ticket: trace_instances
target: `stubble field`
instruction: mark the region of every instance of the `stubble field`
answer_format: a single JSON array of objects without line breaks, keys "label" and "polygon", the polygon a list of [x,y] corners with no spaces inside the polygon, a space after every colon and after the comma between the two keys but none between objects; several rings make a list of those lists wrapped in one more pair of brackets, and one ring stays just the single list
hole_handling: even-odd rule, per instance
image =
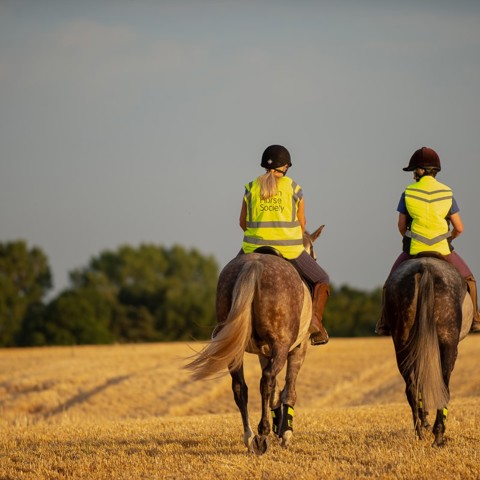
[{"label": "stubble field", "polygon": [[[241,420],[233,400],[228,376],[214,380],[192,383],[182,368],[193,349],[201,349],[199,342],[119,346],[0,350],[0,479],[302,479],[350,479],[373,478],[396,479],[480,479],[480,335],[471,335],[460,344],[458,360],[452,376],[446,446],[440,449],[431,447],[433,438],[423,441],[415,440],[410,411],[404,396],[404,384],[396,367],[393,348],[390,338],[332,339],[327,346],[310,347],[297,384],[298,401],[295,410],[294,435],[291,447],[285,451],[273,439],[268,452],[261,458],[248,454],[243,444]],[[258,423],[260,407],[258,389],[260,373],[256,356],[246,355],[246,375],[250,390],[249,406],[252,428]]]}]

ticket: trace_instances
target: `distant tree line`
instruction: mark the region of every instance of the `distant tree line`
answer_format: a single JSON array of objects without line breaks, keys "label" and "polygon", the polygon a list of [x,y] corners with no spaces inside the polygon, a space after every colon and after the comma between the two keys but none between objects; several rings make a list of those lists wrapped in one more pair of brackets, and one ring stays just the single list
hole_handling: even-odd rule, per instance
[{"label": "distant tree line", "polygon": [[[168,248],[151,244],[143,244],[136,248],[126,245],[114,251],[105,250],[90,260],[87,266],[69,272],[69,287],[47,302],[46,297],[52,286],[52,276],[47,257],[39,247],[29,247],[24,240],[0,243],[0,347],[176,341],[208,338],[215,323],[215,295],[219,269],[216,260],[211,256],[205,256],[195,249],[188,250],[178,245]],[[371,336],[380,311],[381,291],[365,292],[344,286],[338,289],[333,286],[324,317],[325,324],[331,336]]]},{"label": "distant tree line", "polygon": [[331,285],[331,293],[324,312],[324,324],[328,332],[331,337],[362,337],[374,335],[374,331],[376,323],[380,316],[382,303],[382,288],[378,288],[371,291],[364,291],[352,288],[347,285],[344,285],[339,288]]}]

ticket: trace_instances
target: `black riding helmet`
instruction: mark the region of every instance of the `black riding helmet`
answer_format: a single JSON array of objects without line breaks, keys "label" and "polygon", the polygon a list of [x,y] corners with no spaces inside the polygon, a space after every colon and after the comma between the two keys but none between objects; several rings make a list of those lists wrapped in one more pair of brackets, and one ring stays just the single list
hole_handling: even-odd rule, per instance
[{"label": "black riding helmet", "polygon": [[291,158],[289,153],[287,149],[280,145],[271,145],[267,147],[263,153],[261,161],[261,166],[269,170],[273,170],[281,167],[285,165],[292,166]]},{"label": "black riding helmet", "polygon": [[414,152],[407,167],[403,168],[404,171],[413,171],[417,168],[432,169],[439,171],[441,170],[441,163],[438,155],[433,149],[426,147],[422,147]]}]

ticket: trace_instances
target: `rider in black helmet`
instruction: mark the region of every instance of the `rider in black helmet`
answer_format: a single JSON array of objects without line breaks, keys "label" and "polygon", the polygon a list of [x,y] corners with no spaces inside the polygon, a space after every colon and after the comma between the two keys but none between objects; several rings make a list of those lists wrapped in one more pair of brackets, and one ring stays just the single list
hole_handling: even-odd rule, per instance
[{"label": "rider in black helmet", "polygon": [[290,154],[286,148],[280,145],[271,145],[264,150],[261,160],[261,166],[265,169],[265,173],[246,185],[242,205],[240,219],[240,225],[244,233],[242,247],[243,253],[252,253],[259,247],[274,247],[288,260],[292,263],[304,279],[312,285],[313,289],[311,332],[310,340],[313,345],[320,345],[328,342],[328,335],[322,323],[322,317],[325,305],[329,295],[329,276],[306,251],[303,245],[303,233],[305,229],[305,206],[301,187],[285,174],[292,165]]}]

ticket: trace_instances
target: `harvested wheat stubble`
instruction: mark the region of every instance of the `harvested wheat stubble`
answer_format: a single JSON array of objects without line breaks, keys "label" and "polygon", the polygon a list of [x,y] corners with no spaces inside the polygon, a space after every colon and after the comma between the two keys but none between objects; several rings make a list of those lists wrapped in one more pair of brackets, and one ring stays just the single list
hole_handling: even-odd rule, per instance
[{"label": "harvested wheat stubble", "polygon": [[[203,382],[191,383],[182,367],[192,348],[199,349],[201,345],[178,343],[95,347],[61,347],[38,349],[9,349],[0,351],[0,478],[9,479],[198,478],[331,478],[460,479],[479,478],[480,412],[480,376],[477,372],[480,355],[480,336],[470,336],[460,344],[458,360],[451,381],[452,398],[447,425],[447,447],[433,450],[430,439],[422,442],[415,439],[409,407],[404,396],[404,384],[397,370],[391,338],[333,339],[326,347],[310,348],[298,379],[293,444],[285,451],[273,441],[267,454],[262,457],[248,455],[242,441],[241,421],[232,397],[229,377]],[[260,373],[256,356],[246,355],[246,375],[250,390],[250,412],[252,427],[258,422],[260,409],[258,387]]]}]

